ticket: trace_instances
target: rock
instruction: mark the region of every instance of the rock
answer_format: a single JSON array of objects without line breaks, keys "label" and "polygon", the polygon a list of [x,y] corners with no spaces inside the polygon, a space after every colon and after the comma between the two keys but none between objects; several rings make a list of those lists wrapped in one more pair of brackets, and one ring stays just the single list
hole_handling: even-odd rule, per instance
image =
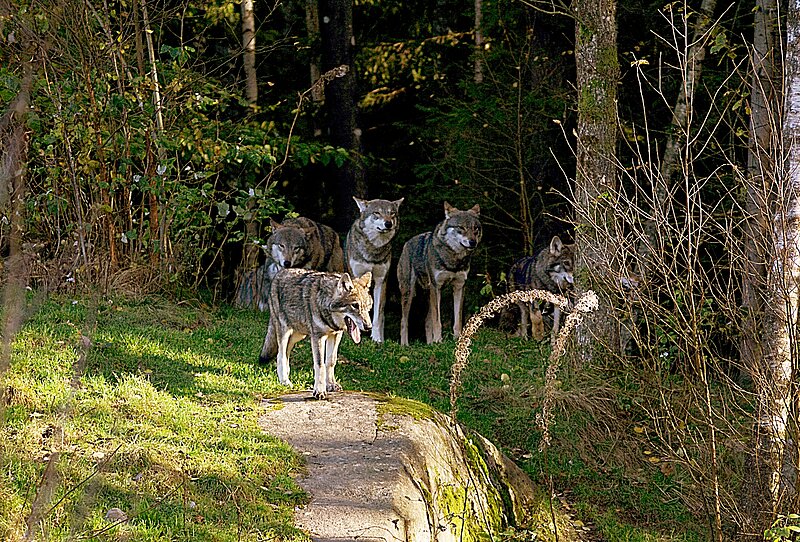
[{"label": "rock", "polygon": [[105,517],[106,520],[115,523],[120,522],[124,522],[128,520],[128,516],[124,511],[119,508],[111,508],[106,512]]},{"label": "rock", "polygon": [[402,540],[417,542],[478,541],[487,533],[495,535],[509,527],[525,526],[533,501],[538,502],[537,490],[527,475],[486,439],[451,423],[450,418],[417,402],[353,393],[334,393],[332,401],[307,401],[308,393],[286,395],[264,404],[270,408],[261,419],[263,430],[289,442],[307,461],[308,473],[299,483],[311,496],[310,504],[296,512],[296,524],[310,532],[314,540]]}]

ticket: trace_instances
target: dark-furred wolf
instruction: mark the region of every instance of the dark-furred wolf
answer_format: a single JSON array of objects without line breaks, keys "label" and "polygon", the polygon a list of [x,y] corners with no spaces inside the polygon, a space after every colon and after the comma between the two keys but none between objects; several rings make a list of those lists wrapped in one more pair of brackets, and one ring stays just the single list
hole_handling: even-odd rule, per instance
[{"label": "dark-furred wolf", "polygon": [[398,264],[397,274],[401,293],[402,314],[401,319],[401,345],[408,345],[408,322],[411,305],[417,283],[429,292],[429,306],[425,326],[427,343],[440,342],[442,338],[441,316],[440,309],[442,288],[452,283],[454,307],[453,331],[455,339],[461,334],[462,325],[463,288],[469,272],[471,257],[482,237],[482,227],[479,220],[480,208],[478,204],[466,211],[458,210],[445,201],[444,205],[445,219],[437,225],[433,231],[417,235],[405,243]]},{"label": "dark-furred wolf", "polygon": [[[568,296],[572,292],[574,282],[573,273],[574,245],[563,243],[559,236],[554,236],[547,247],[538,252],[535,256],[524,257],[516,261],[511,267],[508,274],[509,291],[537,289]],[[539,340],[544,339],[544,327],[540,302],[527,303],[520,301],[516,303],[520,309],[521,319],[517,335],[528,338],[528,328],[530,324],[533,337]],[[553,333],[557,333],[560,327],[561,308],[556,305],[553,312]]]},{"label": "dark-furred wolf", "polygon": [[306,336],[310,336],[314,366],[313,396],[324,400],[329,392],[342,390],[335,378],[334,371],[338,356],[338,349],[344,330],[348,333],[355,343],[360,343],[362,331],[369,332],[371,327],[370,312],[373,303],[369,291],[371,279],[370,272],[353,281],[348,273],[332,273],[295,269],[286,269],[278,272],[272,280],[269,297],[270,315],[267,332],[259,359],[259,363],[266,363],[275,357],[279,382],[286,386],[291,386],[289,375],[289,358],[294,345]]},{"label": "dark-furred wolf", "polygon": [[345,271],[343,251],[338,236],[332,228],[304,217],[286,219],[282,224],[270,219],[272,233],[266,242],[267,259],[263,265],[262,277],[267,284],[260,289],[261,295],[258,301],[258,308],[263,311],[267,308],[270,282],[281,269],[299,268],[341,273]]},{"label": "dark-furred wolf", "polygon": [[371,336],[373,341],[380,342],[384,341],[384,312],[386,295],[385,281],[391,262],[391,241],[398,230],[398,209],[404,198],[393,201],[380,199],[364,200],[353,197],[360,211],[360,217],[354,221],[347,235],[345,243],[345,262],[351,274],[355,277],[359,277],[370,271],[374,282],[373,296],[374,304],[372,320],[373,324]]}]

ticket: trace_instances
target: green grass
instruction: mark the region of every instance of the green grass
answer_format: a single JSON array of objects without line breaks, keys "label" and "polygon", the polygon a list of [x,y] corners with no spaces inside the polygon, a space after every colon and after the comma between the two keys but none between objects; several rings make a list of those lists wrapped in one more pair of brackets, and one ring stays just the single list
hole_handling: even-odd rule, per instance
[{"label": "green grass", "polygon": [[[93,308],[88,298],[63,298],[50,299],[19,332],[14,343],[2,438],[2,471],[0,475],[0,537],[7,541],[21,538],[48,460],[57,452],[55,493],[44,508],[39,540],[187,540],[214,541],[307,540],[292,524],[293,508],[308,499],[294,480],[303,471],[302,462],[286,444],[261,432],[257,424],[260,398],[284,391],[272,368],[256,364],[268,318],[255,312],[160,301],[102,300]],[[536,428],[548,349],[535,341],[522,341],[488,328],[475,337],[459,403],[459,420],[495,442],[544,487],[551,478],[572,504],[574,517],[590,525],[605,540],[656,541],[690,541],[706,539],[703,531],[676,497],[680,472],[668,478],[642,456],[617,464],[593,464],[585,458],[611,455],[613,435],[596,437],[591,410],[582,408],[581,399],[591,402],[583,376],[565,374],[561,390],[564,409],[557,411],[553,446],[546,456],[538,452],[540,434]],[[442,411],[449,412],[449,373],[454,345],[452,340],[436,345],[415,344],[406,349],[391,341],[378,345],[366,340],[359,345],[343,340],[336,374],[345,389],[389,394],[380,408],[389,413],[412,410],[413,416],[429,415],[405,399],[415,399]],[[308,389],[313,382],[308,341],[298,344],[292,358],[292,378],[296,389]],[[110,508],[121,508],[132,520],[115,526],[103,517]],[[92,338],[84,368],[80,366],[82,333]],[[84,330],[87,320],[96,309],[96,330]],[[71,386],[77,363],[80,378]]]},{"label": "green grass", "polygon": [[[79,360],[82,328],[87,317],[88,303],[64,298],[48,302],[15,338],[12,368],[7,377],[9,399],[2,443],[3,474],[0,480],[0,531],[4,540],[20,537],[48,458],[57,450],[58,487],[45,512],[40,539],[51,540],[244,540],[306,540],[306,536],[292,525],[293,507],[307,499],[293,478],[303,470],[300,462],[288,445],[263,433],[257,425],[259,397],[279,391],[274,372],[254,365],[267,320],[262,315],[240,311],[179,306],[156,300],[141,302],[102,302],[97,308],[97,325],[79,386],[72,387],[73,365]],[[117,507],[126,512],[133,520],[108,530],[105,511]]]}]

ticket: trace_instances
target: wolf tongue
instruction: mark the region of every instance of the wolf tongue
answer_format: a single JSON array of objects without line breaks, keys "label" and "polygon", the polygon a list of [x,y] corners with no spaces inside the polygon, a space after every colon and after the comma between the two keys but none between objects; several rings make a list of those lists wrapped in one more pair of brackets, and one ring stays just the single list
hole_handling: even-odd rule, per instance
[{"label": "wolf tongue", "polygon": [[361,339],[360,330],[355,322],[351,319],[347,317],[347,321],[346,321],[349,333],[354,343],[359,344]]}]

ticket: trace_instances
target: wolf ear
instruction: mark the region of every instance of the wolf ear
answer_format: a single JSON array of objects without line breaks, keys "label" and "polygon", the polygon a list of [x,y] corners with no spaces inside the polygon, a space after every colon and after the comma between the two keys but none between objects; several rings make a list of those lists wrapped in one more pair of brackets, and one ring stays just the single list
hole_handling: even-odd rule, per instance
[{"label": "wolf ear", "polygon": [[458,211],[458,209],[449,204],[446,200],[444,203],[445,218],[448,220],[453,213]]},{"label": "wolf ear", "polygon": [[550,253],[554,256],[559,256],[563,249],[563,243],[559,236],[555,235],[552,239],[549,247]]},{"label": "wolf ear", "polygon": [[270,218],[270,226],[273,231],[279,229],[284,226],[283,225],[276,221],[271,217]]},{"label": "wolf ear", "polygon": [[395,207],[399,207],[402,202],[404,201],[404,197],[403,197],[399,199],[391,202]]},{"label": "wolf ear", "polygon": [[342,293],[348,292],[353,289],[353,283],[351,278],[348,273],[342,273],[337,284],[337,292]]},{"label": "wolf ear", "polygon": [[312,236],[317,232],[316,228],[312,227],[305,227],[301,229],[304,231],[304,235],[307,240],[312,238]]},{"label": "wolf ear", "polygon": [[353,200],[354,200],[358,207],[360,212],[364,212],[366,208],[368,203],[366,200],[360,199],[354,196],[353,195]]},{"label": "wolf ear", "polygon": [[368,289],[370,286],[372,278],[372,274],[371,272],[367,272],[362,276],[355,281],[358,284],[362,287],[366,289]]},{"label": "wolf ear", "polygon": [[480,206],[481,205],[477,204],[473,206],[469,211],[477,216],[481,215],[480,214]]}]

